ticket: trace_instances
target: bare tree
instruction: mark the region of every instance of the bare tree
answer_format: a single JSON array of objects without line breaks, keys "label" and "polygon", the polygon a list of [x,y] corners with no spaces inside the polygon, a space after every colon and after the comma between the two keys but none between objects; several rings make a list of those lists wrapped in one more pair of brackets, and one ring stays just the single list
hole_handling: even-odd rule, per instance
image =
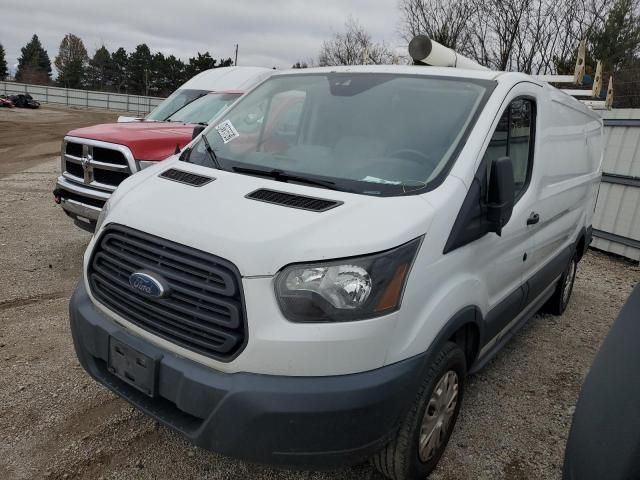
[{"label": "bare tree", "polygon": [[604,23],[609,8],[605,0],[400,0],[400,10],[402,15],[401,32],[406,40],[421,33],[474,59],[482,64],[498,70],[516,70],[528,73],[553,73],[570,63],[579,41]]},{"label": "bare tree", "polygon": [[406,41],[410,41],[413,37],[419,34],[424,34],[436,41],[451,48],[456,49],[463,48],[462,42],[468,38],[469,24],[476,13],[478,4],[473,0],[461,0],[457,1],[443,0],[400,0],[399,6],[402,16],[401,33]]},{"label": "bare tree", "polygon": [[329,40],[323,42],[318,60],[319,66],[349,65],[370,64],[389,64],[398,63],[399,59],[384,43],[378,43],[374,41],[371,36],[354,18],[350,17],[345,24],[345,31],[337,33]]}]

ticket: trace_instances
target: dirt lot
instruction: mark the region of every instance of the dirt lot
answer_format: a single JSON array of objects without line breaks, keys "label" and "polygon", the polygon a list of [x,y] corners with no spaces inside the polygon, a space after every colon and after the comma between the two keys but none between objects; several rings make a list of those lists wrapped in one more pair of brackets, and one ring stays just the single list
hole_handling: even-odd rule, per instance
[{"label": "dirt lot", "polygon": [[[82,254],[90,237],[76,228],[53,203],[51,193],[59,164],[56,155],[62,135],[70,128],[115,119],[116,114],[47,108],[38,111],[0,110],[0,306],[0,479],[70,478],[151,479],[163,478],[252,479],[381,479],[368,465],[328,472],[281,471],[243,463],[191,447],[177,435],[132,409],[129,405],[92,381],[82,370],[74,356],[67,318],[67,301],[80,272]],[[640,280],[640,268],[599,253],[589,253],[580,267],[572,301],[564,317],[536,316],[489,366],[471,379],[460,419],[446,454],[433,480],[475,479],[559,479],[564,446],[578,389],[601,341],[634,285]]]}]

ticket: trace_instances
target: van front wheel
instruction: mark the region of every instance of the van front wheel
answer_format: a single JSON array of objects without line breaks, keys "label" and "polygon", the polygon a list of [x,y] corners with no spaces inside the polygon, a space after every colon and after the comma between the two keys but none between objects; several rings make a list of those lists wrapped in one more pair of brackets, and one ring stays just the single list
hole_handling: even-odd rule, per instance
[{"label": "van front wheel", "polygon": [[466,372],[466,361],[464,353],[458,345],[448,341],[435,357],[429,368],[412,405],[394,437],[386,447],[374,456],[373,463],[380,472],[392,480],[423,480],[436,466],[446,447],[457,419],[463,397]]}]

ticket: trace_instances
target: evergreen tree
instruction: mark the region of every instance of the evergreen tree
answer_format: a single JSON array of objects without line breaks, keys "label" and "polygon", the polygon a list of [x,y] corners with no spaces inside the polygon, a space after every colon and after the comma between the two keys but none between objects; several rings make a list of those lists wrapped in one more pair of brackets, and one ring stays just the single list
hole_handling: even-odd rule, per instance
[{"label": "evergreen tree", "polygon": [[640,51],[640,16],[637,10],[637,0],[615,0],[602,27],[589,36],[592,44],[590,53],[597,60],[602,61],[605,72],[615,71],[626,65],[636,62],[636,56]]},{"label": "evergreen tree", "polygon": [[34,34],[30,42],[25,45],[21,50],[21,56],[18,60],[18,66],[15,77],[17,81],[32,83],[39,83],[44,84],[49,83],[51,75],[51,63],[48,54],[44,49],[37,35]]},{"label": "evergreen tree", "polygon": [[149,47],[145,44],[141,44],[136,47],[135,51],[130,54],[128,60],[128,89],[129,93],[145,95],[149,94],[150,81],[152,77],[151,69],[152,57]]},{"label": "evergreen tree", "polygon": [[109,72],[109,77],[115,90],[119,93],[128,91],[128,54],[124,48],[120,47],[119,49],[112,53]]},{"label": "evergreen tree", "polygon": [[81,39],[74,34],[68,33],[63,39],[60,45],[59,52],[55,59],[54,63],[58,72],[57,83],[62,86],[68,88],[80,88],[84,86],[88,59],[87,51]]},{"label": "evergreen tree", "polygon": [[166,61],[165,57],[160,51],[152,55],[150,64],[148,70],[148,78],[149,82],[148,89],[150,95],[160,96],[166,82],[164,76],[164,65]]},{"label": "evergreen tree", "polygon": [[7,63],[5,57],[5,52],[4,48],[1,43],[0,46],[0,81],[3,81],[7,78],[8,74],[8,68]]},{"label": "evergreen tree", "polygon": [[88,87],[92,89],[103,90],[107,89],[113,85],[113,82],[111,54],[103,44],[94,54],[90,60],[87,68],[86,81]]},{"label": "evergreen tree", "polygon": [[162,74],[163,81],[162,90],[162,95],[168,95],[174,91],[187,80],[186,75],[186,70],[184,62],[173,55],[166,57],[163,65]]},{"label": "evergreen tree", "polygon": [[187,72],[187,77],[191,78],[201,72],[209,69],[216,68],[217,60],[213,59],[210,53],[208,51],[203,54],[197,51],[197,56],[189,59],[189,62],[186,68]]}]

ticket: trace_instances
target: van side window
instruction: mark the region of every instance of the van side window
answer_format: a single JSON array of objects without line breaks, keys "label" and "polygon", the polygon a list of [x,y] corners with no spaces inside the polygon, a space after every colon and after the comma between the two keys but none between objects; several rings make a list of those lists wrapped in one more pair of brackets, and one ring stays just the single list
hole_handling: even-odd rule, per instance
[{"label": "van side window", "polygon": [[533,151],[531,147],[533,139],[534,113],[535,109],[532,99],[516,99],[510,104],[501,117],[485,153],[483,161],[487,161],[487,172],[491,171],[490,165],[495,160],[504,156],[510,156],[513,165],[516,199],[520,197],[526,188],[531,170],[533,158]]}]

